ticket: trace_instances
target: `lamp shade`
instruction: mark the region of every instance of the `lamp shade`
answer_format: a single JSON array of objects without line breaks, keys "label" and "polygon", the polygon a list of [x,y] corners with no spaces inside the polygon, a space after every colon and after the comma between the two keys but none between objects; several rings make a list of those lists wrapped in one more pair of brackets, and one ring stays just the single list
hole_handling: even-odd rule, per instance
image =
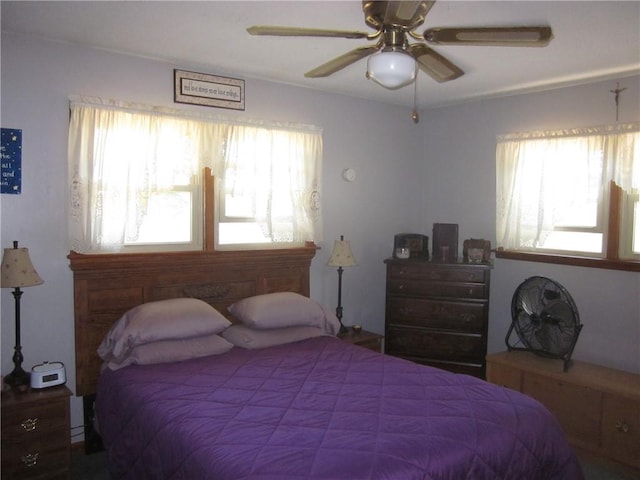
[{"label": "lamp shade", "polygon": [[2,288],[11,287],[25,287],[39,285],[44,282],[35,269],[30,258],[28,248],[6,248],[4,251],[0,273],[0,285]]},{"label": "lamp shade", "polygon": [[386,50],[386,49],[370,56],[368,61],[367,76],[375,82],[388,89],[396,89],[406,85],[414,81],[416,74],[416,63],[414,58],[409,54],[403,50]]},{"label": "lamp shade", "polygon": [[356,266],[357,264],[354,257],[350,246],[350,242],[345,240],[343,236],[341,236],[341,239],[334,241],[334,245],[331,254],[330,258],[327,264],[329,266],[345,267],[350,266]]}]

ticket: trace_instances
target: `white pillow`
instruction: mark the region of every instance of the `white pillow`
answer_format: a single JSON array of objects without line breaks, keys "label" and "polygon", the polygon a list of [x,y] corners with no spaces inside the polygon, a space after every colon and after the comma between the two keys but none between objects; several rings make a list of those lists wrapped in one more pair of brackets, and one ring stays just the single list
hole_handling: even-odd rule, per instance
[{"label": "white pillow", "polygon": [[300,326],[288,327],[265,330],[258,330],[252,329],[244,325],[232,325],[223,332],[222,336],[234,345],[238,347],[249,349],[256,349],[299,341],[305,339],[319,336],[328,335],[321,329],[317,327],[307,326]]},{"label": "white pillow", "polygon": [[125,313],[112,327],[98,348],[98,354],[105,361],[121,362],[131,351],[136,346],[162,340],[189,338],[220,333],[232,323],[210,305],[200,299],[186,298],[177,298],[146,303],[133,308]]},{"label": "white pillow", "polygon": [[207,336],[183,339],[166,340],[143,344],[132,348],[128,355],[127,354],[121,362],[113,361],[108,362],[107,365],[111,370],[116,370],[129,365],[141,365],[176,362],[204,356],[222,354],[232,349],[234,345],[220,336],[215,334]]},{"label": "white pillow", "polygon": [[321,306],[309,298],[293,292],[278,292],[245,298],[231,305],[228,309],[232,315],[245,325],[254,329],[268,329],[295,326],[311,326],[323,328],[325,324],[325,313]]}]

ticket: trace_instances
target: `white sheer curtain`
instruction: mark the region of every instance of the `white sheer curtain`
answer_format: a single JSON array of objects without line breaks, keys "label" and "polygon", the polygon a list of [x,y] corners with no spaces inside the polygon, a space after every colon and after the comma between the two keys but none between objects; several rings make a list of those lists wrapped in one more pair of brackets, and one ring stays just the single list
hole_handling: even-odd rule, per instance
[{"label": "white sheer curtain", "polygon": [[[145,214],[147,201],[150,194],[201,175],[204,167],[211,167],[215,177],[223,178],[226,169],[233,168],[237,173],[234,188],[260,188],[261,201],[268,207],[260,214],[272,241],[319,242],[322,238],[322,226],[319,201],[321,192],[322,139],[321,130],[316,127],[249,121],[244,124],[172,109],[83,97],[72,97],[68,148],[70,196],[70,248],[78,252],[121,251],[129,236],[135,236]],[[279,201],[288,201],[293,205],[294,231],[282,233],[276,230],[278,209],[272,208]],[[289,172],[292,183],[285,186],[277,182],[279,168]],[[264,150],[260,138],[265,138],[276,150]],[[247,182],[244,174],[252,170],[255,183]],[[200,202],[194,202],[194,208],[200,208]]]},{"label": "white sheer curtain", "polygon": [[496,186],[497,216],[497,245],[506,249],[532,249],[543,243],[546,235],[553,230],[557,212],[553,210],[555,205],[576,198],[595,181],[600,185],[600,194],[604,194],[609,180],[613,180],[626,191],[639,186],[640,165],[639,122],[600,127],[555,131],[510,134],[498,136],[496,154],[497,182]]},{"label": "white sheer curtain", "polygon": [[[320,135],[306,132],[234,125],[230,127],[225,155],[224,176],[225,193],[238,196],[255,195],[255,204],[259,210],[255,212],[256,218],[266,236],[274,242],[303,243],[309,240],[320,241],[322,234],[321,212],[319,199],[320,189],[322,148],[322,139]],[[263,157],[275,159],[271,162],[260,161],[247,162],[248,157],[258,159]]]}]

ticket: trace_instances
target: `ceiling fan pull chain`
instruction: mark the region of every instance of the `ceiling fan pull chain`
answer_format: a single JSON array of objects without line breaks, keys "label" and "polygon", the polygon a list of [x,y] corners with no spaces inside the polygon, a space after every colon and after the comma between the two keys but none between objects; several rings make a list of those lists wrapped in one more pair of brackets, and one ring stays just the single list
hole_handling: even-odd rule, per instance
[{"label": "ceiling fan pull chain", "polygon": [[418,78],[417,75],[414,81],[414,106],[413,111],[411,117],[415,124],[419,123],[419,115],[417,109],[417,86]]}]

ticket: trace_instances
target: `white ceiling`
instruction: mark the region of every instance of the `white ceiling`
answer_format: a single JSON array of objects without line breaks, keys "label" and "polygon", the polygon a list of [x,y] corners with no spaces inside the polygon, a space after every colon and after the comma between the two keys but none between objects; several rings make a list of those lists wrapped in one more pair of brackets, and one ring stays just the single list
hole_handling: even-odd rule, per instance
[{"label": "white ceiling", "polygon": [[[258,78],[406,106],[413,105],[413,85],[390,92],[365,78],[366,60],[362,60],[327,78],[306,79],[305,72],[356,47],[367,44],[367,40],[325,38],[259,37],[249,35],[245,29],[252,25],[296,26],[366,31],[360,1],[68,1],[3,1],[1,5],[2,30],[85,45],[167,61],[176,67],[245,79]],[[550,25],[555,38],[546,48],[521,48],[457,46],[432,47],[465,71],[465,75],[451,82],[439,84],[421,72],[418,82],[418,106],[424,108],[452,104],[486,97],[531,91],[603,79],[614,79],[640,72],[640,1],[461,1],[439,0],[430,11],[420,32],[428,27],[473,26]]]}]

